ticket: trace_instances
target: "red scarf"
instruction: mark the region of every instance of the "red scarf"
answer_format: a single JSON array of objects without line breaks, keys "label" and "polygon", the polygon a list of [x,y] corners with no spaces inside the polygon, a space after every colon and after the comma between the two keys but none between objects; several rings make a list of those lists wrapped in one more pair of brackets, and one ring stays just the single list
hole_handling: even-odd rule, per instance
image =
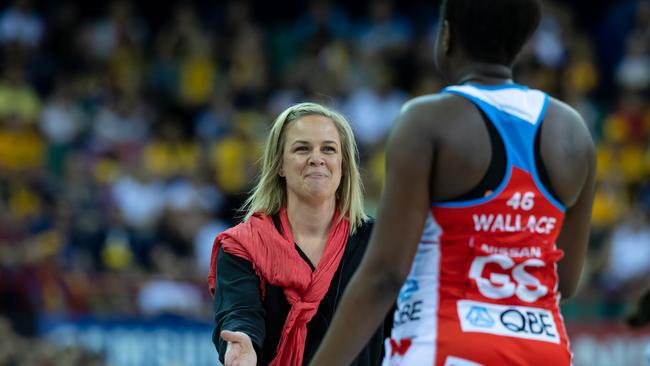
[{"label": "red scarf", "polygon": [[284,324],[274,359],[270,362],[268,366],[302,366],[304,349],[307,333],[307,324],[316,313],[322,299],[328,291],[331,281],[343,255],[349,233],[349,221],[345,219],[339,220],[338,209],[334,215],[323,254],[314,272],[294,248],[294,241],[285,208],[279,212],[282,229],[282,235],[278,232],[270,216],[260,213],[256,213],[246,221],[218,235],[214,243],[212,251],[210,273],[208,277],[209,289],[214,297],[216,282],[216,256],[220,247],[227,253],[243,258],[252,263],[255,272],[259,278],[262,296],[266,284],[282,287],[287,300],[291,307]]}]

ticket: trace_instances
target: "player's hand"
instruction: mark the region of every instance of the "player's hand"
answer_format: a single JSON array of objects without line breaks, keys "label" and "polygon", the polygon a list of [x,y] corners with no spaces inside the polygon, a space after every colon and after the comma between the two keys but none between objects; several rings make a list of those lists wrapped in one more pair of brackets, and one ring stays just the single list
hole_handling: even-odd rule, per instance
[{"label": "player's hand", "polygon": [[224,359],[224,366],[256,366],[257,362],[257,356],[252,344],[250,337],[246,334],[242,332],[236,332],[224,330],[220,334],[222,339],[228,342]]}]

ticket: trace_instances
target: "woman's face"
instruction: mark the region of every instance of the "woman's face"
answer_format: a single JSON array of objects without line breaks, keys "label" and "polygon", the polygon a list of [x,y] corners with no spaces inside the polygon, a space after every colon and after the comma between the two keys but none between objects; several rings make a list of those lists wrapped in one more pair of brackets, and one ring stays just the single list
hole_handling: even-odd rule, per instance
[{"label": "woman's face", "polygon": [[335,195],[341,180],[342,170],[342,155],[340,138],[337,128],[331,119],[318,115],[309,115],[290,122],[287,126],[285,132],[285,141],[282,164],[280,171],[280,176],[285,177],[288,199],[294,199],[315,202],[335,199]]}]

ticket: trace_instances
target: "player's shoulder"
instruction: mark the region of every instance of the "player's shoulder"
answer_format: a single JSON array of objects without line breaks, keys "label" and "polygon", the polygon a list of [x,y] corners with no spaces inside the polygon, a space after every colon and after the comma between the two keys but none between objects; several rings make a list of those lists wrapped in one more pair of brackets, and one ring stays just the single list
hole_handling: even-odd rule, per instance
[{"label": "player's shoulder", "polygon": [[423,114],[428,114],[432,112],[438,112],[453,108],[454,105],[461,99],[450,93],[443,93],[429,94],[416,97],[409,100],[403,105],[401,112],[404,115],[413,115],[417,116]]},{"label": "player's shoulder", "polygon": [[578,111],[568,104],[560,100],[553,97],[549,96],[549,101],[546,116],[549,117],[556,117],[564,120],[569,123],[573,123],[585,125],[585,123]]},{"label": "player's shoulder", "polygon": [[442,121],[449,120],[458,111],[464,102],[461,98],[449,93],[436,93],[416,97],[407,101],[402,107],[399,120],[401,125],[419,129],[431,130],[440,125]]},{"label": "player's shoulder", "polygon": [[439,134],[441,121],[445,120],[443,117],[445,113],[448,96],[439,94],[428,94],[411,99],[404,103],[401,109],[395,125],[391,132],[387,147],[387,158],[398,159],[402,161],[408,161],[418,155],[431,148],[432,143],[438,138]]},{"label": "player's shoulder", "polygon": [[545,117],[545,124],[549,125],[555,133],[562,135],[569,134],[573,136],[575,143],[581,144],[583,148],[593,150],[593,139],[590,131],[585,121],[576,109],[564,102],[553,97],[549,97],[549,101]]}]

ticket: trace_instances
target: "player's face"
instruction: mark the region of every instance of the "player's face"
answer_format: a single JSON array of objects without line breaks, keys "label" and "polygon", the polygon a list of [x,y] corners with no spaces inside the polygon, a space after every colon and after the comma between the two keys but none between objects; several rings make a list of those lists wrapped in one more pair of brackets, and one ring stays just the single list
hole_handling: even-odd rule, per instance
[{"label": "player's face", "polygon": [[311,115],[297,119],[286,126],[282,165],[280,173],[286,180],[288,199],[306,200],[311,202],[335,199],[336,191],[341,181],[342,169],[342,153],[339,133],[333,121],[326,117],[318,115]]}]

